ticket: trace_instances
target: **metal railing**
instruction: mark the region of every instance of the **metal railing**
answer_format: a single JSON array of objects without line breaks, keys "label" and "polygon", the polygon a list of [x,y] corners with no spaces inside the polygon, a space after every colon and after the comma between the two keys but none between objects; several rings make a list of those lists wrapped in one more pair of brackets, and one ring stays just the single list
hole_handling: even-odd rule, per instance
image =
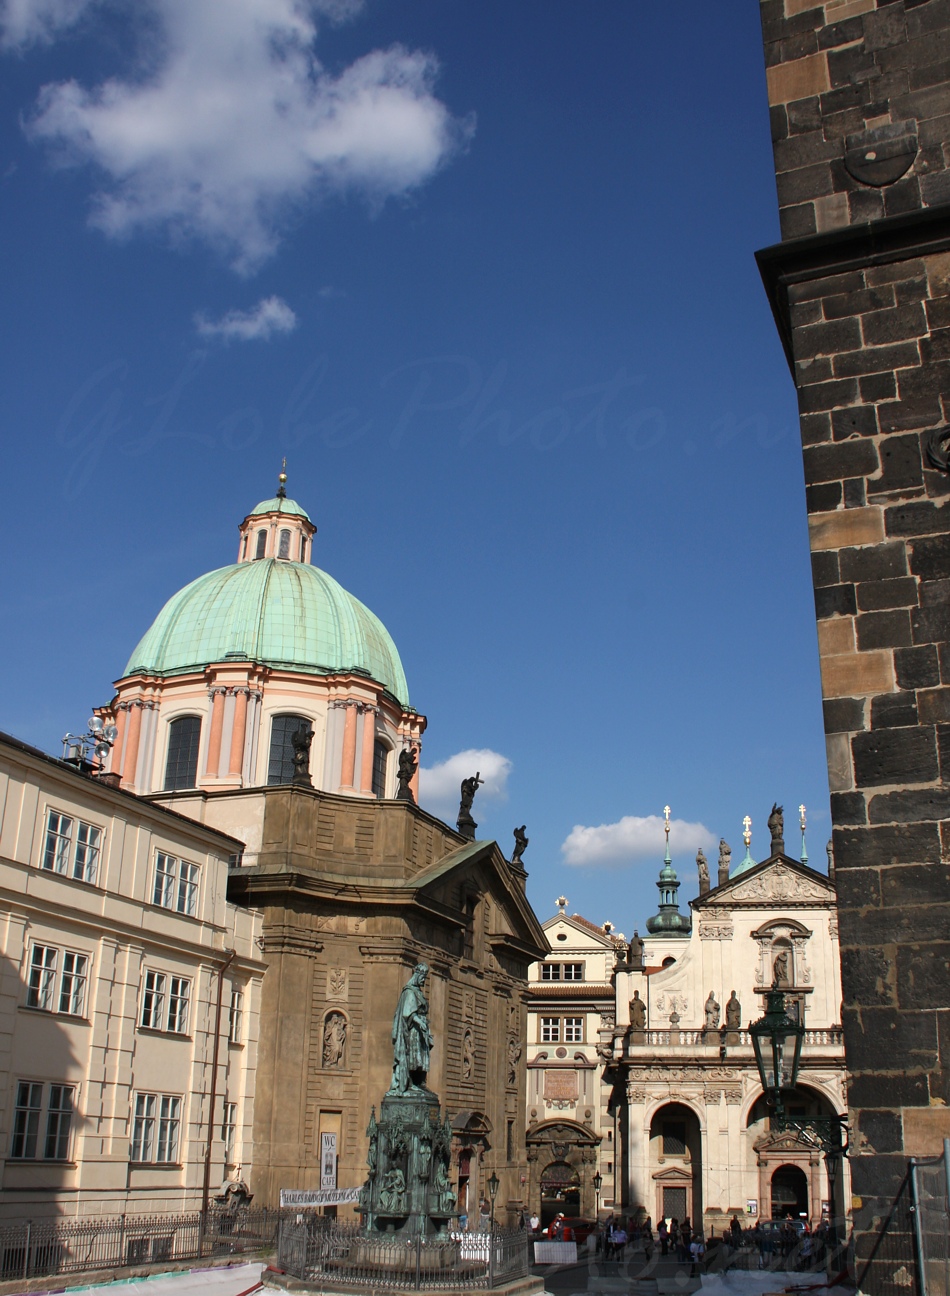
[{"label": "metal railing", "polygon": [[490,1289],[529,1274],[528,1235],[524,1229],[496,1229],[492,1232],[452,1232],[442,1236],[405,1236],[372,1232],[309,1214],[284,1215],[279,1228],[277,1267],[317,1289],[460,1291],[473,1288]]},{"label": "metal railing", "polygon": [[0,1280],[5,1281],[172,1262],[261,1250],[274,1246],[280,1212],[262,1209],[237,1212],[218,1212],[144,1216],[126,1216],[62,1220],[34,1220],[0,1225]]}]

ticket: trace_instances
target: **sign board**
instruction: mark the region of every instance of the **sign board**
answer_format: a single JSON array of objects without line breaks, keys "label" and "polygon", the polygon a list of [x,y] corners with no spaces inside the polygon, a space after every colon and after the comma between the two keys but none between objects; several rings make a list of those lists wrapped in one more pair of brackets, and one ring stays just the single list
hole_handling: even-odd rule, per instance
[{"label": "sign board", "polygon": [[359,1202],[361,1188],[335,1188],[315,1190],[298,1190],[280,1189],[280,1207],[311,1207],[332,1205],[355,1204]]},{"label": "sign board", "polygon": [[323,1190],[335,1189],[337,1185],[337,1134],[333,1132],[321,1132],[321,1174],[320,1185]]}]

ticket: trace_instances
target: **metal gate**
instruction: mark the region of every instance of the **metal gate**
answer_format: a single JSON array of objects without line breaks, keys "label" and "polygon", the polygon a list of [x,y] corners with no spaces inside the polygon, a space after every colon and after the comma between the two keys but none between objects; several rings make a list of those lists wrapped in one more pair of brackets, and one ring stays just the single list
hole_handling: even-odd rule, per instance
[{"label": "metal gate", "polygon": [[921,1296],[950,1296],[950,1138],[944,1141],[944,1156],[932,1158],[914,1158],[911,1162],[910,1178],[917,1257],[918,1285]]}]

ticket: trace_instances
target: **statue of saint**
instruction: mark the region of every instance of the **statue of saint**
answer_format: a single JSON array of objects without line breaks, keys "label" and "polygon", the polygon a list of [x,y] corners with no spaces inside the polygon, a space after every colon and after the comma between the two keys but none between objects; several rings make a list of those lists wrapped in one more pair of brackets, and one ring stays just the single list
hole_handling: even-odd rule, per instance
[{"label": "statue of saint", "polygon": [[517,1084],[517,1071],[518,1063],[522,1055],[522,1046],[514,1036],[509,1036],[507,1044],[508,1080],[508,1086],[513,1086]]},{"label": "statue of saint", "polygon": [[731,846],[721,837],[719,845],[718,874],[718,885],[721,886],[728,882],[731,864]]},{"label": "statue of saint", "polygon": [[511,862],[512,865],[521,864],[523,855],[528,845],[529,840],[526,835],[526,825],[522,825],[520,828],[516,827],[513,831],[515,842],[515,846],[512,853]]},{"label": "statue of saint", "polygon": [[400,752],[398,760],[397,779],[398,784],[395,799],[406,801],[415,804],[415,799],[410,785],[417,768],[417,760],[413,748],[405,748]]},{"label": "statue of saint", "polygon": [[636,1031],[644,1031],[646,1022],[646,1010],[645,1003],[640,999],[639,990],[635,989],[633,997],[629,1004],[630,1022],[631,1028]]},{"label": "statue of saint", "polygon": [[379,1201],[382,1211],[392,1214],[399,1214],[404,1211],[405,1179],[401,1169],[396,1168],[388,1171],[384,1177],[383,1182],[379,1195]]},{"label": "statue of saint", "polygon": [[713,991],[711,990],[704,1006],[705,1026],[705,1031],[718,1031],[720,1015],[720,1006],[716,999]]},{"label": "statue of saint", "polygon": [[463,1036],[461,1062],[462,1081],[468,1081],[473,1078],[475,1062],[475,1053],[472,1033],[466,1030]]},{"label": "statue of saint", "polygon": [[457,823],[457,829],[462,836],[471,841],[475,840],[475,832],[477,825],[472,816],[471,810],[478,787],[485,782],[479,778],[481,773],[477,771],[474,777],[463,779],[460,786],[460,805]]},{"label": "statue of saint", "polygon": [[344,1016],[338,1012],[329,1014],[325,1023],[323,1047],[323,1067],[328,1068],[340,1068],[343,1064],[347,1024]]},{"label": "statue of saint", "polygon": [[709,874],[708,863],[702,848],[697,851],[696,861],[698,873],[700,895],[705,894],[710,888],[710,878]]},{"label": "statue of saint", "polygon": [[737,997],[735,990],[731,990],[731,995],[726,1005],[725,1012],[725,1020],[728,1031],[738,1031],[741,1027],[741,1004]]},{"label": "statue of saint", "polygon": [[302,720],[300,726],[291,734],[291,743],[293,750],[293,763],[294,767],[293,782],[297,784],[312,785],[309,769],[310,763],[310,750],[313,737],[312,729],[308,721]]},{"label": "statue of saint", "polygon": [[773,966],[773,984],[777,986],[789,985],[789,955],[787,950],[781,950],[774,959]]},{"label": "statue of saint", "polygon": [[628,964],[632,967],[637,968],[642,968],[643,962],[644,942],[639,936],[636,928],[628,948],[627,955]]},{"label": "statue of saint", "polygon": [[451,1186],[444,1161],[440,1157],[436,1163],[435,1187],[440,1210],[446,1213],[452,1212],[456,1204],[456,1198]]},{"label": "statue of saint", "polygon": [[771,835],[771,852],[773,856],[784,852],[785,845],[784,840],[784,826],[783,807],[774,803],[767,822]]},{"label": "statue of saint", "polygon": [[428,965],[419,962],[414,969],[409,980],[403,988],[398,1001],[392,1027],[392,1037],[394,1057],[392,1079],[389,1093],[400,1094],[424,1087],[429,1065],[430,1053],[433,1043],[428,1021],[428,1005],[423,989],[428,972]]}]

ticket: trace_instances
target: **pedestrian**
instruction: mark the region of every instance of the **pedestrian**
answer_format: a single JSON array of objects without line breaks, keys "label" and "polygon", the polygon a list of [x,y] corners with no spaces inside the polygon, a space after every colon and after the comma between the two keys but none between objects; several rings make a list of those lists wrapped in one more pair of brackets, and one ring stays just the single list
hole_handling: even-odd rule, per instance
[{"label": "pedestrian", "polygon": [[624,1252],[627,1241],[627,1233],[620,1221],[612,1231],[611,1237],[612,1253],[613,1258],[617,1260],[622,1260],[624,1256]]},{"label": "pedestrian", "polygon": [[702,1237],[698,1234],[694,1234],[691,1240],[689,1248],[689,1253],[691,1261],[691,1271],[693,1275],[698,1274],[700,1264],[705,1254],[705,1246]]},{"label": "pedestrian", "polygon": [[661,1257],[665,1257],[668,1255],[669,1235],[668,1227],[665,1219],[662,1219],[658,1225],[657,1234],[661,1250]]},{"label": "pedestrian", "polygon": [[536,1212],[532,1212],[529,1222],[532,1233],[537,1234],[540,1229],[540,1219]]}]

